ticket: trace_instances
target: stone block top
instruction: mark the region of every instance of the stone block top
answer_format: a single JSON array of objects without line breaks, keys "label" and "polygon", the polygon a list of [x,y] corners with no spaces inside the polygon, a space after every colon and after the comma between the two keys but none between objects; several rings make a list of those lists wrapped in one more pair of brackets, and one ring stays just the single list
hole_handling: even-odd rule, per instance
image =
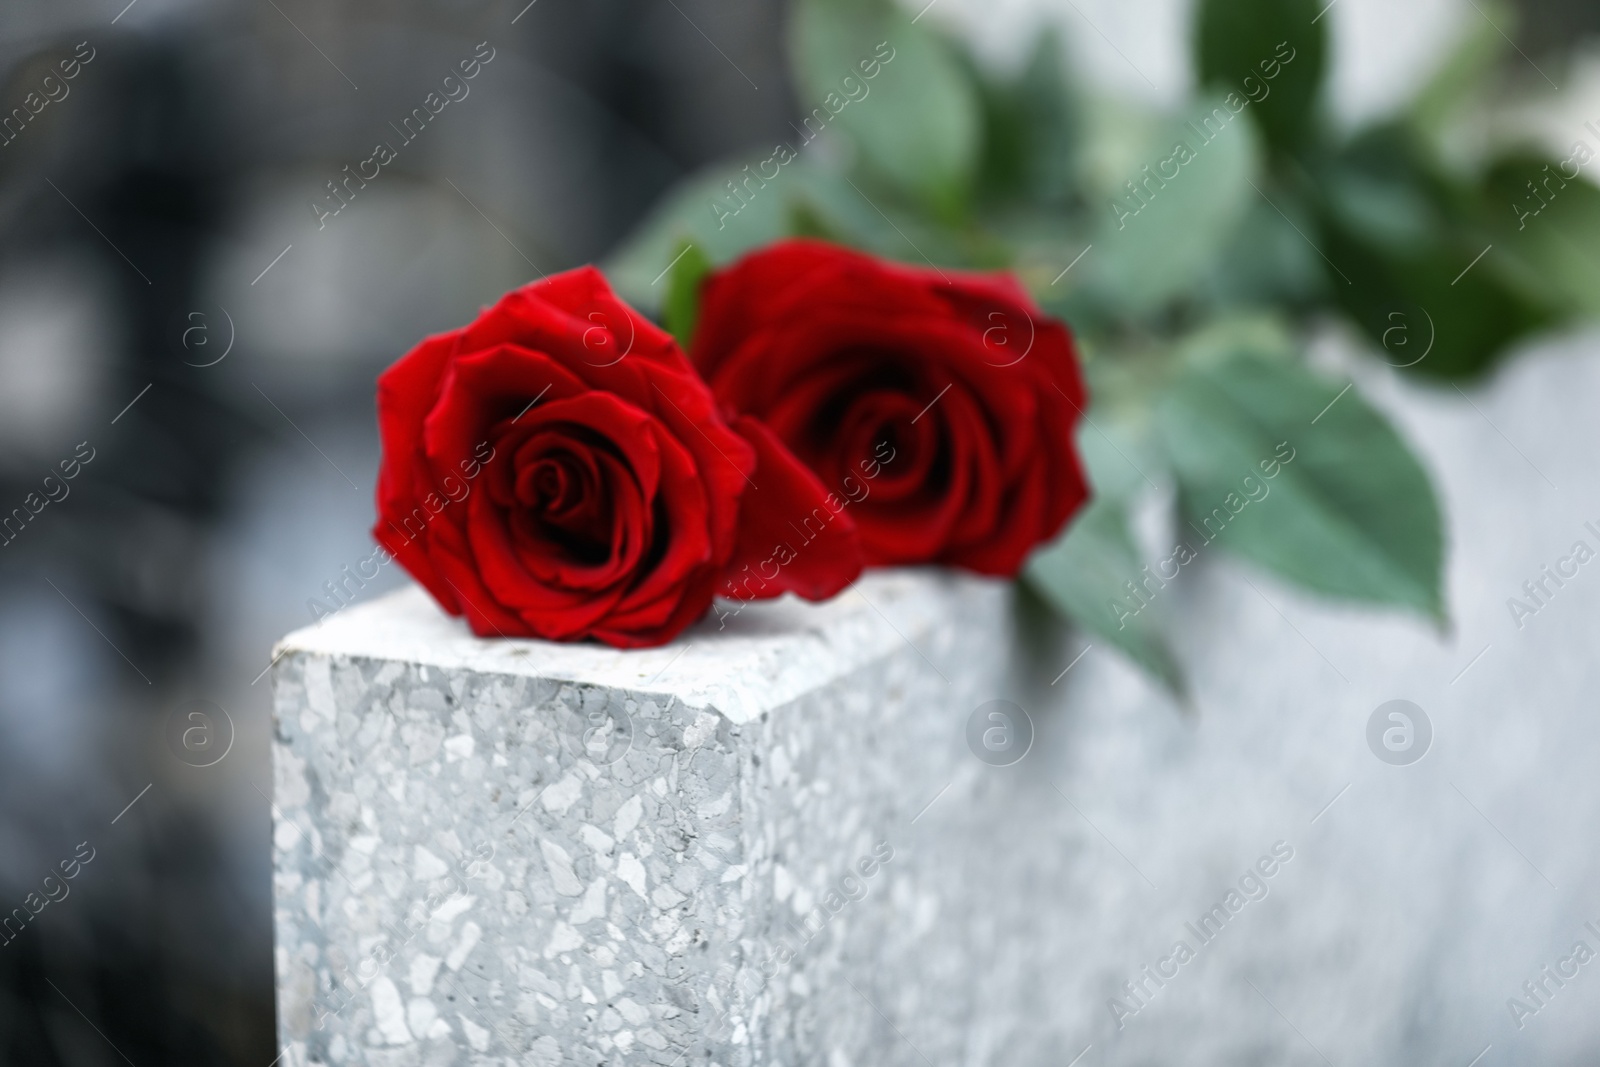
[{"label": "stone block top", "polygon": [[597,643],[555,643],[535,639],[474,637],[463,619],[450,617],[416,584],[377,599],[358,604],[284,637],[274,649],[274,658],[294,652],[413,663],[439,669],[555,679],[623,691],[674,696],[688,707],[718,712],[734,724],[743,724],[925,636],[967,601],[1002,595],[1004,583],[927,568],[876,570],[827,603],[810,604],[790,596],[742,605],[719,601],[714,612],[665,647],[622,651]]}]

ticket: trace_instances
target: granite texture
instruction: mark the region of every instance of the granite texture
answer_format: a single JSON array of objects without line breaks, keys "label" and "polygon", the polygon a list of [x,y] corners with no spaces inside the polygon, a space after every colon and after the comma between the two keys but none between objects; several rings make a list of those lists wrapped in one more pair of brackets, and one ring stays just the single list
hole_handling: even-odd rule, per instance
[{"label": "granite texture", "polygon": [[[665,649],[631,652],[528,641],[479,642],[412,588],[286,638],[276,670],[275,885],[280,1033],[294,1063],[809,1063],[827,1055],[871,1063],[892,1038],[873,1006],[917,1009],[887,977],[926,969],[952,1042],[977,1010],[961,961],[922,944],[939,904],[905,850],[910,822],[965,761],[958,720],[999,689],[1009,594],[995,582],[924,574],[877,574],[828,605],[752,605],[722,626],[714,618]],[[963,664],[955,676],[932,663]]]},{"label": "granite texture", "polygon": [[[1449,514],[1448,627],[1307,597],[1215,551],[1164,589],[1194,700],[1183,710],[1107,649],[1067,633],[1036,642],[1039,663],[1019,657],[1005,589],[972,579],[900,572],[874,576],[831,605],[769,604],[648,653],[473,640],[413,591],[356,609],[289,639],[277,672],[276,882],[280,1029],[288,1063],[978,1065],[1580,1067],[1600,1048],[1600,860],[1600,719],[1594,711],[1600,571],[1584,562],[1527,615],[1509,605],[1583,541],[1600,550],[1600,495],[1593,408],[1600,391],[1600,343],[1593,335],[1547,345],[1480,387],[1430,388],[1330,348],[1317,355],[1356,375],[1425,459]],[[1031,751],[1012,767],[985,766],[963,741],[969,713],[995,697],[1020,701],[1037,729]],[[1396,698],[1414,702],[1432,722],[1430,749],[1410,766],[1384,762],[1367,743],[1372,712]],[[318,1005],[347,967],[365,975],[318,1030]],[[411,936],[391,925],[432,890],[443,897]],[[631,748],[603,732],[607,708],[632,721]],[[452,888],[449,865],[494,851]]]}]

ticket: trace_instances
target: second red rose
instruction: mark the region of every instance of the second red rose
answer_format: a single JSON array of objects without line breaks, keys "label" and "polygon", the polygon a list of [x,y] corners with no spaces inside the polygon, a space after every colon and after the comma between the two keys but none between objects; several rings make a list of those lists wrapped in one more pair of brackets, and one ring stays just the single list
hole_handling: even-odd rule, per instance
[{"label": "second red rose", "polygon": [[790,240],[760,250],[707,279],[691,356],[725,409],[763,421],[850,508],[869,564],[946,563],[993,575],[1014,576],[1035,546],[1054,537],[1089,495],[1072,432],[1086,400],[1071,336],[1062,324],[1044,315],[1009,275],[983,275],[907,267],[813,240]]}]

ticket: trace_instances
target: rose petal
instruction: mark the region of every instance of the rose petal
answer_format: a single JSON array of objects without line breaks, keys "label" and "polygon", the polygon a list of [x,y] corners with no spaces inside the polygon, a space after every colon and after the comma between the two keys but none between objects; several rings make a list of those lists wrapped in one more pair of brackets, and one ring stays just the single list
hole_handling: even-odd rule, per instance
[{"label": "rose petal", "polygon": [[863,564],[862,547],[846,501],[826,491],[820,481],[758,420],[741,416],[732,427],[752,445],[758,458],[755,478],[760,488],[748,490],[741,503],[740,536],[733,557],[724,569],[718,591],[733,599],[761,599],[791,592],[810,600],[822,600],[837,594],[859,575]]},{"label": "rose petal", "polygon": [[[1087,498],[1088,489],[1071,431],[1087,402],[1069,332],[1037,309],[1019,282],[1011,275],[932,270],[884,261],[815,241],[797,240],[772,245],[713,275],[705,285],[693,355],[725,410],[762,419],[826,484],[871,471],[869,494],[852,511],[869,563],[942,561],[989,573],[1015,573],[1034,546],[1052,537]],[[861,452],[892,443],[894,460],[873,457],[863,471]]]}]

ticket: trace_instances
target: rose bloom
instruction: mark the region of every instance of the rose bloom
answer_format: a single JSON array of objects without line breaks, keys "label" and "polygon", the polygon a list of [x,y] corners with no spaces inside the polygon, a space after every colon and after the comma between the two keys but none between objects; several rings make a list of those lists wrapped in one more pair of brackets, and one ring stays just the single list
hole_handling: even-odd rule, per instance
[{"label": "rose bloom", "polygon": [[[464,615],[475,634],[570,639],[593,637],[622,648],[664,643],[707,612],[715,591],[770,558],[793,518],[823,506],[826,495],[816,478],[754,420],[726,422],[674,339],[617,299],[599,271],[585,267],[516,289],[466,327],[427,339],[379,377],[377,407],[383,451],[373,535],[451,614]],[[849,515],[840,515],[808,547],[742,590],[746,599],[793,591],[812,600],[834,595],[858,574],[862,557]]]},{"label": "rose bloom", "polygon": [[813,240],[789,240],[759,250],[707,279],[692,356],[725,409],[760,419],[835,492],[847,496],[869,564],[947,563],[991,575],[1014,576],[1034,546],[1054,538],[1089,495],[1072,430],[1087,400],[1068,329],[1039,311],[1014,277],[911,268]]}]

